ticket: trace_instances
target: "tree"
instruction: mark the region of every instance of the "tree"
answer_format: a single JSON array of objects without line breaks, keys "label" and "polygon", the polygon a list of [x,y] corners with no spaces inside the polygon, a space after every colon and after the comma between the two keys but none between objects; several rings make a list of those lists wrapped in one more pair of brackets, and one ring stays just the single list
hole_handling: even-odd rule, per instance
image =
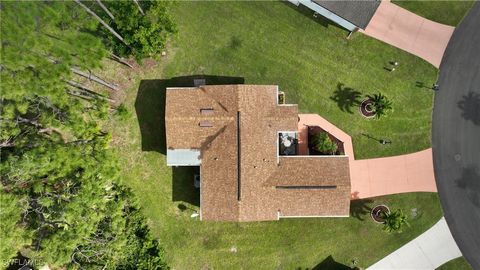
[{"label": "tree", "polygon": [[402,213],[404,212],[400,209],[397,210],[389,213],[385,213],[385,218],[384,216],[385,221],[384,226],[384,230],[390,233],[393,232],[402,232],[402,228],[405,226],[409,226],[407,219],[407,217]]},{"label": "tree", "polygon": [[104,21],[94,12],[86,6],[79,0],[74,0],[75,2],[91,15],[107,29],[112,34],[119,40],[123,43],[128,46],[128,44],[124,41],[123,37],[119,34]]},{"label": "tree", "polygon": [[113,20],[115,19],[114,17],[108,9],[100,0],[96,0],[96,1],[101,8],[105,11],[105,14],[106,12],[108,16]]},{"label": "tree", "polygon": [[1,241],[0,250],[0,259],[3,264],[13,258],[22,247],[29,244],[29,236],[18,222],[22,208],[20,202],[17,197],[13,195],[0,190],[0,237]]},{"label": "tree", "polygon": [[129,46],[117,42],[108,35],[104,35],[108,38],[108,45],[112,48],[114,53],[120,56],[125,56],[132,55],[139,59],[152,56],[164,50],[167,39],[171,34],[176,32],[176,27],[169,13],[169,8],[171,3],[163,1],[142,1],[145,15],[143,15],[134,1],[114,1],[109,3],[110,10],[114,15],[116,19],[111,22],[111,26],[124,36],[125,43]]},{"label": "tree", "polygon": [[[17,252],[28,253],[28,257],[40,259],[53,268],[116,269],[123,265],[135,266],[131,253],[143,255],[145,259],[164,265],[160,246],[154,253],[142,254],[145,247],[155,246],[151,236],[139,237],[134,233],[136,225],[130,222],[129,214],[137,211],[130,193],[120,184],[116,157],[109,147],[111,137],[104,125],[109,113],[107,102],[73,80],[72,67],[85,70],[98,67],[106,52],[101,40],[91,34],[99,24],[92,24],[85,13],[72,2],[4,2],[0,10],[2,19],[0,27],[2,40],[1,45],[0,71],[2,94],[0,101],[0,131],[1,161],[0,165],[1,185],[0,191],[2,206],[0,214],[0,224],[2,239],[7,245],[2,242],[1,256],[6,258]],[[73,97],[67,93],[67,83],[90,95],[88,101]],[[129,245],[130,239],[138,240],[138,245]]]},{"label": "tree", "polygon": [[373,102],[372,105],[374,114],[375,112],[375,117],[378,119],[387,114],[387,112],[392,110],[392,102],[384,95],[380,93],[372,95],[370,95],[366,96]]},{"label": "tree", "polygon": [[315,149],[316,150],[322,153],[327,154],[334,155],[336,152],[338,148],[337,144],[332,141],[329,136],[327,132],[321,132],[316,134],[314,134],[312,139],[312,143]]}]

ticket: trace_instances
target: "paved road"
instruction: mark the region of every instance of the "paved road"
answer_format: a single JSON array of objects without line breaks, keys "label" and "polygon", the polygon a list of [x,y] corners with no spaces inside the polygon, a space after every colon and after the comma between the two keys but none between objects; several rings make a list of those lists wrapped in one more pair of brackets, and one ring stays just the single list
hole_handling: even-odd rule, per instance
[{"label": "paved road", "polygon": [[376,263],[366,270],[434,270],[445,263],[462,255],[455,242],[443,217],[433,226],[428,230],[416,238]]},{"label": "paved road", "polygon": [[476,2],[474,6],[465,19],[454,32],[447,48],[440,67],[439,85],[440,89],[435,96],[433,119],[432,137],[435,175],[439,194],[446,220],[454,238],[464,256],[475,269],[480,269],[480,2]]}]

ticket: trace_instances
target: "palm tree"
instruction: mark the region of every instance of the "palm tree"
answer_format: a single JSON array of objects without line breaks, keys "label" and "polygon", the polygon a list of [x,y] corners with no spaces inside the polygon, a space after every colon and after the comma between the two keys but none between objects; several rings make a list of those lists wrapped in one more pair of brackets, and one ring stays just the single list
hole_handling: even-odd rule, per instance
[{"label": "palm tree", "polygon": [[402,232],[402,227],[406,225],[407,226],[409,226],[409,223],[407,221],[407,217],[402,213],[404,212],[400,209],[397,210],[389,213],[385,213],[385,218],[384,216],[385,221],[384,226],[384,230],[390,233],[393,232]]},{"label": "palm tree", "polygon": [[384,95],[380,93],[372,95],[367,95],[367,96],[372,102],[373,112],[374,112],[377,119],[381,118],[381,116],[385,116],[388,111],[392,110],[392,102]]}]

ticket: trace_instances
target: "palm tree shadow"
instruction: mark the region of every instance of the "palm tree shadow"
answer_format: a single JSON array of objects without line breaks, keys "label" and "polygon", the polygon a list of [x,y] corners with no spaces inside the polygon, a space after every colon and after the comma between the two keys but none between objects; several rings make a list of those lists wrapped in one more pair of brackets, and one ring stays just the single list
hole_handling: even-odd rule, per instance
[{"label": "palm tree shadow", "polygon": [[355,106],[359,106],[361,102],[360,98],[362,93],[354,89],[349,87],[345,87],[343,83],[338,83],[337,88],[334,92],[334,94],[329,98],[332,100],[336,102],[341,111],[347,112],[351,114],[353,114],[351,108]]},{"label": "palm tree shadow", "polygon": [[466,191],[467,196],[472,203],[477,207],[480,207],[480,180],[479,182],[480,177],[477,166],[472,165],[463,168],[461,177],[455,181],[457,186],[462,189]]},{"label": "palm tree shadow", "polygon": [[352,200],[350,206],[350,214],[351,216],[356,218],[361,221],[363,221],[366,215],[368,215],[371,211],[372,209],[370,205],[374,201],[369,199],[364,199],[362,200]]},{"label": "palm tree shadow", "polygon": [[468,94],[463,96],[461,101],[460,99],[457,104],[458,108],[462,110],[462,114],[461,115],[465,120],[469,120],[471,121],[476,125],[480,125],[480,95],[471,91]]}]

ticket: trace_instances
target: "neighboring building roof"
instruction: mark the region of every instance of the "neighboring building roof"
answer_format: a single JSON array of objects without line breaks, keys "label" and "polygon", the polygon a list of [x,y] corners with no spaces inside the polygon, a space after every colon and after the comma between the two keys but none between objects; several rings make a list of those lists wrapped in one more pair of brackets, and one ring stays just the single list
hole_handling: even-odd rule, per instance
[{"label": "neighboring building roof", "polygon": [[352,23],[360,28],[365,29],[380,4],[381,1],[373,0],[312,0],[312,1],[335,14],[343,18]]},{"label": "neighboring building roof", "polygon": [[277,98],[278,92],[276,86],[241,85],[220,85],[183,88],[168,88],[166,96],[166,129],[167,151],[178,149],[186,149],[199,150],[201,154],[201,199],[200,203],[202,220],[221,220],[244,221],[275,220],[280,216],[345,216],[349,214],[350,183],[348,157],[278,157],[278,131],[298,131],[298,109],[296,105],[278,105]]}]

